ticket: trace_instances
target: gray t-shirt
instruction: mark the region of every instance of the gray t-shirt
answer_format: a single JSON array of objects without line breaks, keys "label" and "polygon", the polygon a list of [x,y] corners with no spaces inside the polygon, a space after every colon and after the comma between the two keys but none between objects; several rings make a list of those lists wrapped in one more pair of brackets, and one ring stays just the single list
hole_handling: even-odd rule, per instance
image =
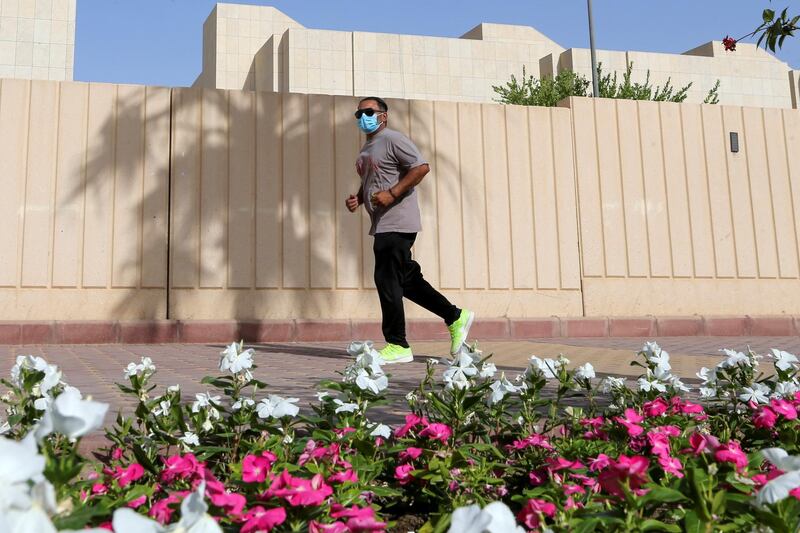
[{"label": "gray t-shirt", "polygon": [[415,188],[410,189],[387,208],[379,207],[373,208],[370,200],[373,194],[379,191],[387,190],[399,182],[410,169],[427,163],[413,142],[400,132],[385,128],[369,138],[360,151],[356,165],[356,169],[362,180],[363,196],[362,200],[372,222],[369,234],[392,232],[414,233],[421,231],[421,221],[417,195]]}]

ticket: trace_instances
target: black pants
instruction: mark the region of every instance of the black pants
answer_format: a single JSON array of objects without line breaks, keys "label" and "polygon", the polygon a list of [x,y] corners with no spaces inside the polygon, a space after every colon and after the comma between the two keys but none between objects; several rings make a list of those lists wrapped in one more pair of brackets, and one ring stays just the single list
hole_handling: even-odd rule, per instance
[{"label": "black pants", "polygon": [[382,312],[382,329],[386,342],[407,347],[403,296],[440,317],[449,325],[459,318],[461,310],[451,303],[424,279],[419,264],[412,259],[411,248],[416,238],[416,233],[405,233],[389,232],[375,234],[373,249],[375,257],[375,266],[374,279],[379,296]]}]

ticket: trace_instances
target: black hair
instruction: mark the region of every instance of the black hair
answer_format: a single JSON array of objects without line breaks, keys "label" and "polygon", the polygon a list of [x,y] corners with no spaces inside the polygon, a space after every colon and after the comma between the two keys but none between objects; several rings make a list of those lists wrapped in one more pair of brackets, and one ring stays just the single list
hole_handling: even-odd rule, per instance
[{"label": "black hair", "polygon": [[384,112],[388,111],[388,106],[382,98],[374,96],[371,96],[363,98],[359,101],[359,105],[366,101],[374,101],[378,104],[380,111]]}]

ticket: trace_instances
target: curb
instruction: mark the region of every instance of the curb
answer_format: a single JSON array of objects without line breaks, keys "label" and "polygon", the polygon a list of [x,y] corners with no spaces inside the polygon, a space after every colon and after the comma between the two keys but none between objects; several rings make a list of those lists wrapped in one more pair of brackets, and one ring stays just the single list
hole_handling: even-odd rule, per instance
[{"label": "curb", "polygon": [[[349,341],[354,339],[373,338],[377,340],[381,337],[381,323],[376,320],[330,320],[291,319],[287,320],[148,320],[126,321],[0,321],[0,344],[17,345],[46,344],[107,344],[224,343],[240,340],[258,343],[277,342]],[[509,318],[489,318],[476,321],[470,333],[483,340],[519,340],[568,337],[618,337],[717,336],[800,336],[800,316],[744,316],[587,317]],[[409,338],[418,341],[445,340],[449,338],[445,326],[439,320],[409,320],[407,326]]]}]

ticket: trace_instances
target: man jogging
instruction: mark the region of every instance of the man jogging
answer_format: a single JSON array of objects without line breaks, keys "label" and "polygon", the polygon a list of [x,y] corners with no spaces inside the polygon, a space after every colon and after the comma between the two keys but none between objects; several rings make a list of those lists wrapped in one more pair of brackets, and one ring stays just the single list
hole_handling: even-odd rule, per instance
[{"label": "man jogging", "polygon": [[449,329],[451,340],[451,354],[455,354],[466,341],[468,332],[474,318],[474,312],[457,308],[423,278],[419,264],[412,259],[411,248],[421,227],[421,222],[416,187],[431,169],[412,141],[402,134],[387,127],[388,107],[385,101],[378,97],[367,97],[360,101],[355,116],[359,127],[366,135],[367,139],[358,157],[356,169],[361,178],[361,187],[356,195],[351,195],[345,200],[348,211],[354,212],[364,203],[371,220],[370,235],[374,236],[375,271],[374,276],[382,311],[382,330],[387,344],[379,353],[388,364],[413,361],[413,353],[406,340],[403,296],[442,318]]}]

